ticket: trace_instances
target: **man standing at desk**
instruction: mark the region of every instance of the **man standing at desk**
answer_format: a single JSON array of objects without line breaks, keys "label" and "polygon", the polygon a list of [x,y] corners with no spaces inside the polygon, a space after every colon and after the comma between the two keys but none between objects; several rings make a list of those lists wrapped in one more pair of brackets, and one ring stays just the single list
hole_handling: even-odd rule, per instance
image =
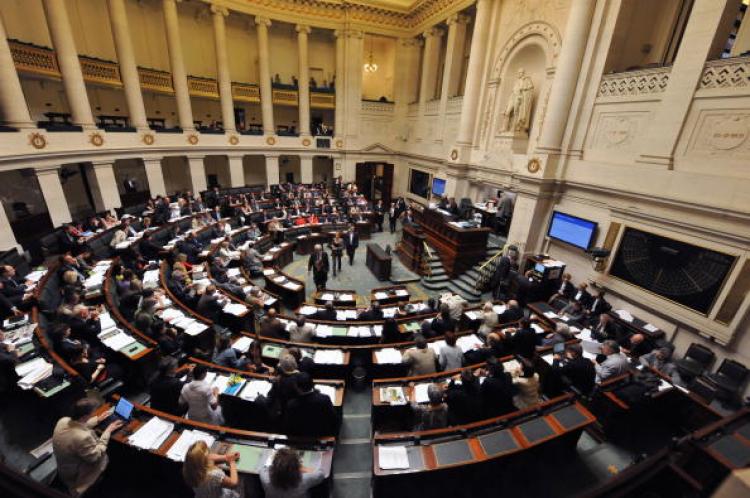
[{"label": "man standing at desk", "polygon": [[349,260],[350,266],[352,266],[356,249],[358,248],[359,242],[359,237],[354,228],[354,225],[350,225],[347,233],[345,237],[345,246],[346,250]]},{"label": "man standing at desk", "polygon": [[330,266],[329,261],[328,254],[324,252],[320,244],[316,244],[308,262],[308,272],[312,270],[314,282],[318,291],[325,289]]}]

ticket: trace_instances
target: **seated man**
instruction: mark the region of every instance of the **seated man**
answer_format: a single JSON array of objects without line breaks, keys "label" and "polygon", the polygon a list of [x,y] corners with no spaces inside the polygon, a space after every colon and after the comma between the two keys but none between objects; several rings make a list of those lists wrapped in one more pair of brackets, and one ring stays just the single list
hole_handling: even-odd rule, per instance
[{"label": "seated man", "polygon": [[570,344],[565,347],[564,355],[554,354],[553,367],[560,375],[563,381],[572,386],[585,395],[588,395],[593,389],[595,384],[596,372],[594,364],[588,359],[583,356],[583,350],[580,344]]},{"label": "seated man", "polygon": [[327,301],[323,309],[320,309],[313,314],[313,318],[317,320],[336,321],[336,311],[334,305],[332,301]]},{"label": "seated man", "polygon": [[159,366],[159,371],[158,375],[151,383],[149,387],[150,399],[150,406],[155,409],[169,413],[178,416],[182,416],[186,410],[186,406],[179,404],[181,391],[185,383],[177,378],[176,372],[177,368],[177,359],[170,357],[163,357]]},{"label": "seated man", "polygon": [[288,401],[285,412],[284,422],[285,434],[308,437],[314,437],[335,436],[337,431],[337,416],[333,404],[328,396],[315,390],[312,377],[308,373],[300,372],[296,380],[299,395]]},{"label": "seated man", "polygon": [[595,377],[597,384],[609,378],[625,373],[629,370],[629,363],[626,357],[620,351],[619,345],[614,340],[606,340],[602,346],[602,354],[597,357],[597,363],[595,366],[596,375]]},{"label": "seated man", "polygon": [[403,353],[402,359],[402,363],[409,367],[407,375],[411,376],[431,374],[437,372],[437,357],[432,348],[428,348],[426,339],[420,334],[415,335],[415,342],[416,348],[409,349]]},{"label": "seated man", "polygon": [[272,308],[268,310],[267,314],[260,320],[260,335],[278,339],[287,339],[287,335],[284,325],[279,320],[276,315],[276,310]]},{"label": "seated man", "polygon": [[573,300],[560,311],[561,315],[568,318],[569,321],[574,322],[578,322],[582,320],[585,316],[585,310],[582,303],[579,301]]},{"label": "seated man", "polygon": [[75,403],[71,417],[64,417],[58,421],[54,429],[52,440],[53,450],[56,458],[58,475],[73,497],[80,496],[90,489],[97,481],[105,470],[108,464],[107,447],[111,434],[122,426],[123,422],[118,420],[111,423],[106,427],[100,436],[92,429],[106,417],[108,413],[98,417],[93,415],[97,407],[95,402],[88,398],[82,398]]},{"label": "seated man", "polygon": [[596,324],[592,326],[592,337],[596,340],[600,342],[607,340],[619,341],[623,339],[623,333],[619,325],[614,320],[611,315],[602,312],[599,316]]},{"label": "seated man", "polygon": [[378,301],[372,301],[370,308],[362,312],[359,316],[359,320],[366,321],[379,321],[384,319],[383,311],[381,310],[380,305]]},{"label": "seated man", "polygon": [[503,313],[498,316],[498,322],[500,325],[520,320],[524,315],[523,311],[516,300],[509,300],[507,304],[506,309]]},{"label": "seated man", "polygon": [[214,284],[207,286],[202,296],[199,298],[196,311],[200,314],[213,321],[217,321],[221,316],[224,305],[224,300],[222,299],[217,291],[216,287]]},{"label": "seated man", "polygon": [[653,368],[665,375],[671,378],[671,381],[679,385],[683,385],[683,381],[675,364],[671,361],[672,351],[671,347],[661,347],[639,357],[640,364]]}]

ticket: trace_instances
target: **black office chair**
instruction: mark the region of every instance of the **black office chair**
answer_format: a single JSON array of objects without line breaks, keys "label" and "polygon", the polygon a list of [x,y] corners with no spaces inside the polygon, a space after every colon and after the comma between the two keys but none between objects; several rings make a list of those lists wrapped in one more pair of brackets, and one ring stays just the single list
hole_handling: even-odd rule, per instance
[{"label": "black office chair", "polygon": [[705,378],[717,388],[717,396],[727,401],[735,401],[748,378],[750,372],[745,366],[740,363],[730,359],[725,359],[716,372],[706,374]]},{"label": "black office chair", "polygon": [[709,405],[716,397],[717,391],[713,386],[701,378],[697,377],[689,384],[688,389],[694,394],[700,398],[705,404]]},{"label": "black office chair", "polygon": [[681,376],[687,380],[696,378],[703,374],[715,360],[715,353],[708,348],[697,343],[692,343],[689,347],[684,357],[675,363]]}]

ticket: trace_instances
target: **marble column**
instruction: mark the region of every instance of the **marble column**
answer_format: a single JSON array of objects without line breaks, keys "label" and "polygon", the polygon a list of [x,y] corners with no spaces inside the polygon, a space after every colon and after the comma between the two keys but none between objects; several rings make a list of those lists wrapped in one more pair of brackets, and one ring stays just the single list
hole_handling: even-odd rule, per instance
[{"label": "marble column", "polygon": [[176,3],[183,0],[163,0],[163,8],[168,49],[170,61],[171,72],[180,126],[185,131],[193,131],[195,130],[188,86],[187,75],[185,68],[179,29],[178,16]]},{"label": "marble column", "polygon": [[58,227],[72,220],[67,201],[59,178],[58,167],[35,169],[37,178],[53,227]]},{"label": "marble column", "polygon": [[113,162],[95,162],[93,165],[93,170],[101,200],[101,204],[105,210],[113,212],[117,208],[121,207],[121,202],[113,167]]},{"label": "marble column", "polygon": [[419,99],[419,110],[418,139],[424,138],[425,128],[425,122],[426,102],[434,100],[436,88],[438,66],[440,50],[440,38],[444,32],[440,28],[434,27],[423,33],[425,41],[422,63],[422,68]]},{"label": "marble column", "polygon": [[204,162],[204,156],[187,156],[187,158],[190,174],[193,195],[196,195],[206,190],[207,188],[206,176]]},{"label": "marble column", "polygon": [[143,159],[145,171],[148,183],[150,194],[151,197],[162,196],[166,196],[166,191],[162,168],[161,158],[146,158],[148,159]]},{"label": "marble column", "polygon": [[269,190],[271,185],[275,185],[279,184],[279,155],[265,155],[266,165],[266,173],[267,181],[266,185]]},{"label": "marble column", "polygon": [[72,122],[86,129],[95,129],[95,125],[77,52],[67,11],[65,6],[66,2],[55,0],[42,0],[50,35],[60,71],[62,76],[62,83],[72,116]]},{"label": "marble column", "polygon": [[313,183],[313,156],[300,156],[301,183],[305,184],[309,184]]},{"label": "marble column", "polygon": [[210,9],[212,13],[213,20],[218,82],[222,114],[223,125],[225,132],[235,132],[236,130],[230,73],[228,60],[226,36],[225,18],[228,14],[228,9],[215,5],[211,5]]},{"label": "marble column", "polygon": [[130,124],[140,131],[149,130],[136,62],[134,54],[124,0],[108,0],[109,15],[113,38],[126,100],[128,108]]},{"label": "marble column", "polygon": [[472,145],[479,102],[484,62],[488,44],[489,26],[492,0],[478,0],[476,4],[475,26],[473,32],[462,107],[456,144],[464,147]]},{"label": "marble column", "polygon": [[[35,128],[35,124],[32,120],[30,114],[15,66],[7,39],[7,35],[1,16],[0,18],[0,122],[8,126],[19,128]],[[0,218],[0,231],[5,231]]]},{"label": "marble column", "polygon": [[560,153],[562,140],[581,69],[595,4],[595,0],[575,0],[571,4],[560,54],[556,66],[555,73],[546,108],[537,149],[542,152],[549,153]]},{"label": "marble column", "polygon": [[19,252],[23,252],[22,248],[18,243],[16,239],[2,201],[0,201],[0,251],[6,251],[14,248],[18,248]]},{"label": "marble column", "polygon": [[243,159],[244,155],[228,155],[228,161],[231,187],[241,187],[245,185],[244,172]]},{"label": "marble column", "polygon": [[336,30],[334,34],[336,38],[336,61],[335,84],[335,114],[334,133],[336,137],[342,137],[345,135],[344,128],[345,119],[344,121],[346,103],[345,96],[346,79],[345,74],[345,42],[346,34],[344,30]]},{"label": "marble column", "polygon": [[275,135],[275,130],[273,112],[273,98],[270,69],[268,34],[268,29],[271,24],[270,19],[256,15],[255,20],[259,54],[259,71],[261,100],[262,122],[263,130],[265,135]]},{"label": "marble column", "polygon": [[299,74],[298,97],[299,121],[299,132],[300,136],[310,136],[310,88],[309,81],[310,79],[309,72],[308,36],[312,30],[309,26],[301,25],[297,25],[296,30],[298,34],[298,70]]},{"label": "marble column", "polygon": [[448,35],[446,49],[446,56],[443,71],[443,75],[440,95],[439,116],[440,130],[438,134],[434,137],[436,142],[442,143],[446,126],[446,113],[449,98],[456,95],[462,62],[465,42],[466,26],[469,19],[465,16],[455,14],[448,18],[447,22],[448,28]]},{"label": "marble column", "polygon": [[[358,30],[348,30],[347,33],[345,47],[345,70],[346,74],[345,87],[340,88],[345,92],[346,104],[345,111],[345,129],[347,139],[354,139],[359,135],[361,111],[362,91],[363,63],[364,33]],[[337,91],[339,88],[337,81]]]},{"label": "marble column", "polygon": [[693,103],[693,98],[718,30],[723,23],[727,14],[735,15],[738,2],[723,0],[695,0],[676,56],[671,70],[667,87],[661,95],[661,99],[649,117],[645,130],[641,130],[639,134],[642,138],[640,149],[641,153],[636,162],[651,164],[672,168],[675,148],[684,128],[685,119]]},{"label": "marble column", "polygon": [[415,101],[417,95],[419,60],[419,51],[421,44],[421,40],[417,38],[398,38],[394,72],[395,92],[395,116],[398,129],[396,135],[400,140],[405,141],[409,138],[408,109],[410,104]]}]

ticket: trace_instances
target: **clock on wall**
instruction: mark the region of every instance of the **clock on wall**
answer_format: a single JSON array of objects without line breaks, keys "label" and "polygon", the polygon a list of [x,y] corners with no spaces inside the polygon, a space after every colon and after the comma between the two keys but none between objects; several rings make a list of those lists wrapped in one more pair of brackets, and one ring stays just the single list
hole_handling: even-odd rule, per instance
[{"label": "clock on wall", "polygon": [[732,256],[705,248],[628,227],[624,232],[610,271],[610,274],[680,304],[702,313],[707,314],[736,258]]}]

